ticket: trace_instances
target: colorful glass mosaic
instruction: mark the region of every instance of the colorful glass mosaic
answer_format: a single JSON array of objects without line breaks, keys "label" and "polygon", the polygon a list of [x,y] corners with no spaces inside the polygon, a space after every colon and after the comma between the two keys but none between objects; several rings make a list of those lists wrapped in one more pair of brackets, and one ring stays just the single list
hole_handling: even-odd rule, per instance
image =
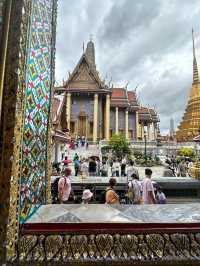
[{"label": "colorful glass mosaic", "polygon": [[20,222],[23,223],[29,216],[33,214],[38,207],[46,202],[46,180],[47,158],[48,123],[50,104],[53,69],[52,58],[54,51],[53,24],[54,0],[33,0],[32,3],[32,7],[30,27],[29,45],[28,50],[25,99],[25,110],[23,140],[21,178],[20,182],[21,187],[20,204]]}]

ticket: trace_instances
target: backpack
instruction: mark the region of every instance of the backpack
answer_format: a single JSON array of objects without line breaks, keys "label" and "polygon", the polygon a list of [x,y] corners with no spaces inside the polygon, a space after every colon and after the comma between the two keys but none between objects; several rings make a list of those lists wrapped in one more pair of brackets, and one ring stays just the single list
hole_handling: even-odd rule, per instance
[{"label": "backpack", "polygon": [[105,190],[101,192],[100,196],[100,200],[99,203],[104,204],[105,204],[106,200],[106,195],[107,191],[112,190],[111,188],[106,190]]},{"label": "backpack", "polygon": [[128,187],[127,197],[130,199],[128,200],[134,200],[135,196],[135,193],[133,189],[133,182],[131,180],[131,185],[132,185],[129,189]]}]

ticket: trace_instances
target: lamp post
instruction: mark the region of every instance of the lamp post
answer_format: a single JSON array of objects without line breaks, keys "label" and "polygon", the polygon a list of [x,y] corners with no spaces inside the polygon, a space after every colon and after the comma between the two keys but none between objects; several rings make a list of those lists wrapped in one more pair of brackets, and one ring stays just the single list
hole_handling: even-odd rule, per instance
[{"label": "lamp post", "polygon": [[144,139],[145,143],[143,144],[145,144],[145,148],[144,152],[145,156],[145,165],[147,162],[147,133],[145,129],[144,131]]}]

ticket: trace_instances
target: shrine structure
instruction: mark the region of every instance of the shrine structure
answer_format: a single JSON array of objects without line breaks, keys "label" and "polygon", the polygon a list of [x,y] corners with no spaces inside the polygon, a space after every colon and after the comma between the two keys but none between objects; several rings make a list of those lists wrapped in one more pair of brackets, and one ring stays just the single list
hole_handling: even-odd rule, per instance
[{"label": "shrine structure", "polygon": [[198,68],[195,50],[194,33],[192,29],[193,52],[193,78],[192,89],[191,87],[188,103],[186,108],[181,122],[176,133],[176,138],[178,142],[182,142],[193,141],[193,138],[199,134],[200,126],[200,83],[199,79]]},{"label": "shrine structure", "polygon": [[86,50],[82,55],[78,63],[73,71],[63,85],[55,88],[54,98],[61,93],[65,95],[61,119],[61,129],[64,131],[69,131],[72,138],[76,138],[78,136],[85,136],[86,138],[94,143],[102,139],[109,140],[113,134],[123,134],[128,140],[144,140],[144,129],[146,126],[147,136],[148,136],[147,140],[155,141],[157,136],[157,125],[159,121],[157,114],[153,109],[146,108],[145,120],[143,114],[144,108],[141,108],[138,102],[136,92],[135,90],[130,91],[125,88],[119,88],[107,83],[101,79],[99,73],[96,68],[95,55],[95,47],[93,41],[89,40]]}]

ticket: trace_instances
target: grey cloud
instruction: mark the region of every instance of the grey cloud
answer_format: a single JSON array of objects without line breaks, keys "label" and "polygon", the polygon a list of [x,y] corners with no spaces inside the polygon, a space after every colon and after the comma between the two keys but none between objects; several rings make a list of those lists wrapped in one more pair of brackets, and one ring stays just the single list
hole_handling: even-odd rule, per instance
[{"label": "grey cloud", "polygon": [[[91,32],[94,36],[96,50],[97,68],[103,78],[106,74],[113,79],[114,84],[130,82],[129,88],[134,88],[139,84],[142,103],[153,106],[155,104],[160,115],[161,121],[161,127],[165,132],[169,127],[169,120],[173,116],[177,125],[183,114],[187,101],[188,93],[191,86],[192,78],[192,53],[191,28],[194,27],[197,31],[200,12],[199,0],[170,0],[166,1],[152,0],[106,0],[102,1],[96,0],[81,0],[77,1],[69,0],[59,0],[57,47],[56,78],[60,81],[65,78],[68,70],[73,70],[82,53],[82,43],[87,41]],[[200,38],[196,38],[197,56],[200,61]],[[197,37],[200,32],[196,31]]]},{"label": "grey cloud", "polygon": [[147,1],[143,0],[139,1],[125,0],[118,0],[120,1],[115,1],[108,15],[104,19],[102,28],[100,34],[100,38],[107,41],[112,45],[116,46],[123,42],[125,39],[129,38],[129,35],[133,35],[136,29],[144,27],[148,27],[153,21],[154,18],[159,15],[160,1],[156,0],[154,2],[154,6],[152,6],[151,1]]}]

